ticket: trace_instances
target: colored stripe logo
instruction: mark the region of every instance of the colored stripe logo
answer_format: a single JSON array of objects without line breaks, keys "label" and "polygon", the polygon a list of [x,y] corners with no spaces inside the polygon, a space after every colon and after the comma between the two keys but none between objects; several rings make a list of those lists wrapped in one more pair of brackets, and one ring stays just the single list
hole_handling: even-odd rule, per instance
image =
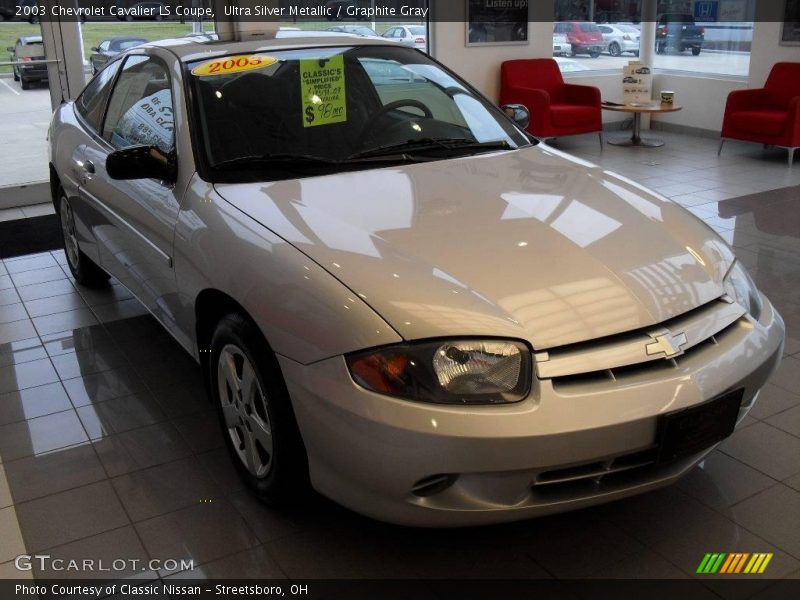
[{"label": "colored stripe logo", "polygon": [[762,574],[773,557],[773,553],[706,553],[703,559],[697,569],[696,573],[701,574]]}]

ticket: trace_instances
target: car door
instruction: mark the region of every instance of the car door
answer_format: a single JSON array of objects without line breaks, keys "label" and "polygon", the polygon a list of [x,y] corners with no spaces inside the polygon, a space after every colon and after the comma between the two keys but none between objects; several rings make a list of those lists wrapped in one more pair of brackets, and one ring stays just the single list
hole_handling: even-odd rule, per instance
[{"label": "car door", "polygon": [[111,180],[105,169],[107,156],[113,151],[134,146],[157,146],[161,152],[168,155],[175,152],[172,83],[167,64],[158,57],[138,53],[127,56],[118,75],[108,103],[100,137],[87,143],[84,153],[85,167],[88,171],[81,191],[87,202],[97,207],[98,218],[94,228],[101,266],[116,277],[160,319],[172,321],[164,302],[175,292],[176,284],[172,264],[173,234],[179,210],[179,199],[172,183],[155,179]]}]

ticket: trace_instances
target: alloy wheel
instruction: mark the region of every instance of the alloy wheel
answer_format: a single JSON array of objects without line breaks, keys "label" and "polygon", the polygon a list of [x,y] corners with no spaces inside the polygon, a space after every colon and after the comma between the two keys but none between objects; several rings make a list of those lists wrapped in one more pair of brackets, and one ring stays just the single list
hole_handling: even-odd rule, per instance
[{"label": "alloy wheel", "polygon": [[271,424],[267,407],[268,401],[259,383],[254,367],[242,350],[235,345],[229,343],[221,350],[217,363],[217,384],[225,425],[237,455],[249,472],[257,478],[264,478],[269,474],[273,461],[273,440]]}]

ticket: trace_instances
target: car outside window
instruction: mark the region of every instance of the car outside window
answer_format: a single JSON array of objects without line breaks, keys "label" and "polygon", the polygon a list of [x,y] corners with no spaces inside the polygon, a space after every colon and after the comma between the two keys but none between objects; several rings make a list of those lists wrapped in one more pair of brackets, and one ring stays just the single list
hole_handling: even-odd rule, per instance
[{"label": "car outside window", "polygon": [[99,49],[100,51],[104,51],[108,50],[110,46],[110,42],[109,40],[105,40],[100,44]]},{"label": "car outside window", "polygon": [[95,76],[76,100],[74,108],[92,130],[99,132],[106,103],[112,87],[113,82],[122,61],[117,61],[109,65]]},{"label": "car outside window", "polygon": [[[285,50],[264,54],[214,58],[188,64],[189,78],[197,104],[195,111],[202,163],[208,166],[212,180],[221,180],[215,174],[225,173],[224,180],[270,180],[362,168],[371,168],[385,161],[433,160],[473,154],[482,151],[516,148],[531,143],[502,112],[470,89],[468,84],[418,52],[406,47],[367,46]],[[258,65],[237,73],[235,64],[247,65],[250,56]],[[429,146],[424,156],[417,156],[420,144]],[[314,77],[318,77],[320,88],[309,86]],[[357,162],[369,155],[370,163]],[[221,72],[226,63],[232,72]]]},{"label": "car outside window", "polygon": [[139,55],[127,57],[112,94],[103,128],[103,137],[118,149],[138,145],[154,145],[164,152],[169,153],[174,149],[173,120],[173,104],[169,78],[166,66],[155,58]]}]

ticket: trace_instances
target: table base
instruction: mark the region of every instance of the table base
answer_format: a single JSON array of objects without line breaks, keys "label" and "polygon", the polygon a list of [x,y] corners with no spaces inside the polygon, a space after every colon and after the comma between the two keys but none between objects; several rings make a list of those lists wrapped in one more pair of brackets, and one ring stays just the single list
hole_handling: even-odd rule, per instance
[{"label": "table base", "polygon": [[654,138],[635,138],[631,137],[629,138],[624,138],[608,139],[607,143],[614,146],[631,147],[640,147],[655,148],[663,146],[665,142],[662,140]]}]

